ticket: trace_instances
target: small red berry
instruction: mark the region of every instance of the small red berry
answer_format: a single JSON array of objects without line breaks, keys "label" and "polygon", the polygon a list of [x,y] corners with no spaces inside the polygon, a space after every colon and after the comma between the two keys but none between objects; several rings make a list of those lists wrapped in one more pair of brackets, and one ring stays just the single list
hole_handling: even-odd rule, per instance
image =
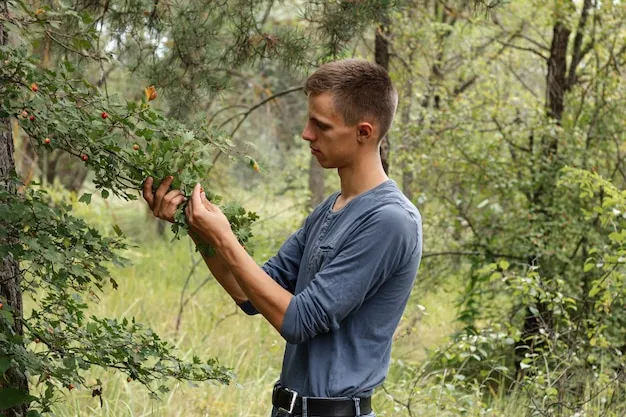
[{"label": "small red berry", "polygon": [[87,161],[89,159],[88,155],[84,154],[83,155],[82,153],[81,158],[83,161]]},{"label": "small red berry", "polygon": [[31,89],[33,92],[37,92],[38,90],[38,85],[36,83],[32,83],[31,85]]},{"label": "small red berry", "polygon": [[50,144],[51,142],[51,140],[50,139],[46,137],[44,140],[45,145],[46,144]]},{"label": "small red berry", "polygon": [[73,384],[70,383],[68,386],[69,391],[70,390],[73,390],[75,388]]},{"label": "small red berry", "polygon": [[106,112],[102,112],[101,115],[102,119],[107,119],[108,117],[108,113]]},{"label": "small red berry", "polygon": [[139,145],[138,144],[134,144],[133,146],[133,150],[134,150],[136,151],[140,149]]},{"label": "small red berry", "polygon": [[3,303],[0,302],[0,310],[2,310],[4,306]]},{"label": "small red berry", "polygon": [[33,115],[31,115],[29,119],[31,120],[29,121],[35,121],[35,116]]}]

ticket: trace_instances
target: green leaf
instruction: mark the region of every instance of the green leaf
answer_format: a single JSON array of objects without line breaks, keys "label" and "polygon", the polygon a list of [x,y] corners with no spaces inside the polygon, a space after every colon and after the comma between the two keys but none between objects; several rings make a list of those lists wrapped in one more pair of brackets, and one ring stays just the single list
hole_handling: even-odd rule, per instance
[{"label": "green leaf", "polygon": [[85,193],[80,197],[79,202],[82,202],[86,204],[90,204],[91,200],[91,194],[89,193]]},{"label": "green leaf", "polygon": [[594,297],[600,292],[601,288],[602,287],[596,286],[594,286],[589,292],[589,297]]},{"label": "green leaf", "polygon": [[27,412],[26,417],[41,417],[41,415],[38,411],[34,410],[31,410]]},{"label": "green leaf", "polygon": [[123,236],[123,232],[120,227],[116,224],[114,224],[113,227],[113,229],[117,236],[119,237]]},{"label": "green leaf", "polygon": [[107,199],[109,196],[109,191],[105,190],[102,190],[101,193],[101,195],[103,199]]},{"label": "green leaf", "polygon": [[12,408],[20,405],[34,401],[37,398],[11,387],[6,388],[0,389],[0,410]]},{"label": "green leaf", "polygon": [[0,375],[2,375],[10,368],[11,364],[11,359],[8,357],[0,357]]}]

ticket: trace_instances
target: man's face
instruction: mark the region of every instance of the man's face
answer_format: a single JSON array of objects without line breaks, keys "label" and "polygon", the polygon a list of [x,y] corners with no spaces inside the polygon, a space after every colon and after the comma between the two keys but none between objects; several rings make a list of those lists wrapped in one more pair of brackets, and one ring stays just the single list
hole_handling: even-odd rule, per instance
[{"label": "man's face", "polygon": [[353,162],[360,148],[357,139],[357,126],[346,126],[342,115],[336,112],[331,93],[324,93],[308,96],[308,118],[302,135],[303,139],[309,142],[312,154],[316,157],[321,166],[325,168],[341,168]]}]

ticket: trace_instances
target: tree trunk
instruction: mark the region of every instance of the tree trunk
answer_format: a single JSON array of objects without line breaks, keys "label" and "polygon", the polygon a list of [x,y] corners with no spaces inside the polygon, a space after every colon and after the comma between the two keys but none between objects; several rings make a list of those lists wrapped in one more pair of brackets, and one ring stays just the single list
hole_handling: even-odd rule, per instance
[{"label": "tree trunk", "polygon": [[319,164],[315,156],[311,155],[310,161],[309,174],[309,189],[310,193],[309,208],[312,210],[324,200],[325,194],[325,190],[324,171],[323,167]]},{"label": "tree trunk", "polygon": [[[0,334],[15,334],[20,336],[23,334],[22,325],[23,314],[22,297],[20,283],[19,266],[17,260],[10,255],[0,260],[0,301],[12,309],[14,318],[14,325],[6,327],[0,323]],[[14,147],[10,119],[0,119],[0,189],[7,191],[17,197],[16,177],[14,157]],[[28,384],[25,375],[16,368],[11,366],[0,379],[0,386],[5,385],[19,390],[28,393]],[[25,416],[28,408],[25,404],[0,411],[0,415],[4,417],[17,417]],[[8,41],[8,35],[0,19],[0,45],[6,45]],[[1,245],[14,245],[18,243],[17,237],[10,235],[0,240]],[[5,18],[8,14],[7,0],[2,0],[0,4],[0,13]],[[0,228],[8,229],[7,225],[3,225],[0,219]]]},{"label": "tree trunk", "polygon": [[[547,66],[546,85],[546,99],[545,106],[547,115],[560,125],[565,107],[565,95],[568,89],[567,80],[567,61],[568,47],[571,31],[559,19],[553,26],[553,34]],[[558,150],[558,137],[549,137],[545,135],[541,141],[541,151],[535,165],[539,173],[536,178],[535,191],[531,203],[531,211],[544,214],[544,221],[550,221],[549,209],[552,205],[554,187],[560,165],[556,157]],[[522,338],[515,346],[517,358],[516,363],[519,378],[524,372],[519,365],[525,354],[541,348],[543,344],[540,336],[541,330],[549,332],[554,324],[551,310],[547,304],[543,301],[536,299],[536,308],[533,312],[527,307],[522,332]],[[532,255],[529,259],[529,266],[535,262],[536,257]],[[550,276],[550,272],[544,272],[545,276]]]},{"label": "tree trunk", "polygon": [[[387,70],[389,70],[389,61],[390,57],[389,44],[390,24],[390,20],[388,16],[384,15],[376,30],[375,43],[375,62]],[[385,173],[389,174],[389,158],[390,148],[389,133],[381,140],[380,149],[381,160]]]}]

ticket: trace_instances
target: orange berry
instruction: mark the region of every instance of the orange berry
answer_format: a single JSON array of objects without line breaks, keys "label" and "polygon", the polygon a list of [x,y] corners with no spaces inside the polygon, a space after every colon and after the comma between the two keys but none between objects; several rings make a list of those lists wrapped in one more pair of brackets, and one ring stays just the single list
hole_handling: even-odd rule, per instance
[{"label": "orange berry", "polygon": [[152,85],[150,86],[145,88],[144,91],[146,99],[146,101],[151,101],[157,98],[157,93],[156,89],[154,85]]},{"label": "orange berry", "polygon": [[70,383],[68,386],[69,391],[70,390],[73,390],[75,388],[73,384]]},{"label": "orange berry", "polygon": [[33,92],[37,92],[38,90],[38,85],[36,83],[32,83],[31,85],[31,89]]},{"label": "orange berry", "polygon": [[128,377],[127,380],[127,382],[131,382],[133,379],[130,377]]},{"label": "orange berry", "polygon": [[44,140],[45,145],[46,144],[50,144],[51,142],[51,140],[50,139],[46,137]]},{"label": "orange berry", "polygon": [[24,118],[28,117],[28,113],[25,109],[21,114],[22,117]]},{"label": "orange berry", "polygon": [[134,144],[133,146],[133,150],[134,150],[136,151],[140,149],[139,145],[138,144]]},{"label": "orange berry", "polygon": [[2,310],[4,306],[3,303],[0,302],[0,310]]}]

